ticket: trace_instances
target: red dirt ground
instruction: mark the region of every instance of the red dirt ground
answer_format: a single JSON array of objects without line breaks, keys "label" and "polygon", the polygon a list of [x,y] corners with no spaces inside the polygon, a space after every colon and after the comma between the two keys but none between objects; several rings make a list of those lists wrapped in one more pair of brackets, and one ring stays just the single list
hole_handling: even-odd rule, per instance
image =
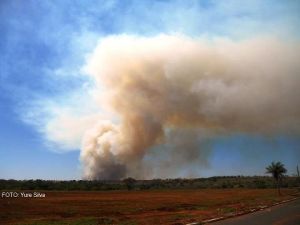
[{"label": "red dirt ground", "polygon": [[80,218],[90,217],[95,218],[99,221],[107,221],[102,224],[137,224],[141,225],[166,224],[183,224],[223,215],[227,213],[236,212],[253,208],[263,205],[269,205],[278,201],[291,198],[295,191],[291,189],[282,190],[283,196],[277,196],[277,190],[268,189],[198,189],[196,190],[166,190],[144,191],[113,191],[91,192],[41,192],[46,194],[46,198],[0,198],[0,224],[21,224],[26,222],[50,220],[65,221]]}]

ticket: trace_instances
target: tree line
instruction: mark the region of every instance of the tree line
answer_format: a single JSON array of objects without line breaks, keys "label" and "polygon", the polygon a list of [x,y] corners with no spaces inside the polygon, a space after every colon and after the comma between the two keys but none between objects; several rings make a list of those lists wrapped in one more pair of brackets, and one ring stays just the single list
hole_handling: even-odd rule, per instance
[{"label": "tree line", "polygon": [[[142,190],[165,189],[175,189],[218,188],[222,189],[229,188],[275,188],[278,186],[278,182],[271,177],[267,176],[217,176],[213,177],[207,178],[185,179],[186,178],[169,179],[137,180],[131,178],[127,178],[123,180],[100,181],[98,180],[71,180],[67,181],[53,180],[17,180],[9,179],[11,180],[0,179],[0,190],[41,190],[74,191],[90,191],[113,190]],[[288,188],[300,187],[300,181],[299,177],[285,176],[281,178],[281,187]]]}]

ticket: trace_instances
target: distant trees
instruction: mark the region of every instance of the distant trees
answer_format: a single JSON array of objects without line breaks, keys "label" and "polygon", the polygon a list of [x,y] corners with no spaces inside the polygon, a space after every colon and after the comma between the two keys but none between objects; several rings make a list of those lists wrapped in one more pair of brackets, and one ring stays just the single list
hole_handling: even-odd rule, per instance
[{"label": "distant trees", "polygon": [[281,195],[280,188],[280,183],[282,178],[287,171],[283,164],[282,163],[278,161],[279,162],[273,162],[267,167],[266,168],[266,173],[268,173],[272,174],[273,178],[276,180],[277,184],[278,194]]},{"label": "distant trees", "polygon": [[[8,180],[0,179],[0,191],[7,190],[42,190],[71,191],[98,191],[121,190],[154,190],[163,189],[167,190],[174,189],[194,189],[217,188],[221,189],[226,188],[274,188],[274,179],[269,176],[220,176],[218,177],[187,179],[182,178],[172,179],[137,180],[131,178],[127,178],[123,180],[70,180],[66,181],[44,180]],[[287,188],[300,187],[300,178],[296,176],[285,176],[285,179],[281,181],[280,186]]]},{"label": "distant trees", "polygon": [[127,188],[127,190],[132,190],[133,189],[136,182],[137,181],[133,178],[129,177],[123,180],[123,181],[125,184]]}]

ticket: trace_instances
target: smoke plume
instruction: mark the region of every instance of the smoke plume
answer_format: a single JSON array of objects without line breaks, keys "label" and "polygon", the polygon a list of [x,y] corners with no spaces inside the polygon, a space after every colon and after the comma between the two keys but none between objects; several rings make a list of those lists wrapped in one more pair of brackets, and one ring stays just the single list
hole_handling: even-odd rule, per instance
[{"label": "smoke plume", "polygon": [[172,160],[155,166],[167,171],[167,175],[189,164],[198,159],[204,164],[207,164],[206,159],[209,155],[209,148],[206,144],[202,145],[204,139],[218,134],[251,133],[266,135],[289,134],[300,134],[300,87],[300,65],[298,61],[300,57],[300,48],[298,43],[288,43],[267,37],[235,42],[224,39],[209,40],[195,39],[183,36],[172,36],[162,35],[150,38],[122,35],[103,38],[88,59],[86,71],[96,82],[95,96],[99,96],[101,107],[105,106],[114,115],[111,121],[98,121],[85,133],[82,144],[81,157],[84,168],[84,176],[88,179],[118,179],[130,176],[141,178],[151,177],[151,171],[144,160],[154,146],[168,146],[172,151],[159,147],[160,154],[169,153]]}]

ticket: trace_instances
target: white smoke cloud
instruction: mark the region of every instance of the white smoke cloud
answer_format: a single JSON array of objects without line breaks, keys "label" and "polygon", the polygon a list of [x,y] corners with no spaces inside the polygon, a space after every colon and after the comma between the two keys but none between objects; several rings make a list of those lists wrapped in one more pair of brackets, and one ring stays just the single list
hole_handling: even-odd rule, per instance
[{"label": "white smoke cloud", "polygon": [[[235,42],[224,39],[218,39],[211,41],[191,38],[184,36],[174,36],[162,35],[148,38],[124,35],[107,37],[101,40],[96,48],[89,58],[85,70],[95,81],[101,91],[97,92],[106,107],[119,117],[119,122],[115,123],[100,120],[85,133],[82,144],[81,157],[84,167],[85,177],[91,179],[117,179],[128,176],[134,176],[139,178],[151,176],[143,160],[147,156],[151,147],[168,142],[177,144],[173,148],[172,155],[179,155],[182,160],[178,160],[181,166],[190,164],[192,158],[202,157],[204,163],[207,156],[207,147],[202,150],[206,154],[200,155],[198,146],[192,140],[197,138],[199,128],[206,131],[211,135],[216,134],[237,133],[241,132],[274,135],[282,133],[289,134],[299,134],[300,128],[299,124],[300,104],[298,100],[300,83],[298,58],[300,58],[299,43],[286,43],[280,40],[264,37],[243,41]],[[177,136],[165,138],[168,128],[175,129],[189,128],[190,131],[181,136]],[[169,168],[166,176],[176,172],[175,165]],[[166,164],[157,166],[164,168]]]},{"label": "white smoke cloud", "polygon": [[[72,95],[58,96],[61,98],[55,101],[44,97],[35,97],[29,102],[24,103],[19,106],[22,120],[28,124],[34,126],[38,132],[42,134],[44,138],[45,144],[52,151],[62,153],[72,151],[78,151],[81,147],[83,137],[86,131],[90,129],[100,120],[105,120],[107,117],[106,113],[98,103],[98,99],[92,92],[88,93],[87,89],[80,89],[75,91]],[[86,87],[92,89],[91,85]]]},{"label": "white smoke cloud", "polygon": [[53,142],[60,146],[61,149],[78,149],[80,148],[83,136],[87,130],[94,126],[101,117],[99,115],[81,116],[77,116],[70,114],[62,112],[59,116],[55,117],[47,123],[44,131],[46,135],[46,139],[51,142]]},{"label": "white smoke cloud", "polygon": [[214,136],[238,133],[246,133],[262,135],[299,135],[300,126],[299,121],[300,108],[298,99],[300,82],[298,61],[299,55],[299,44],[266,37],[257,38],[241,41],[233,41],[226,39],[205,40],[176,35],[164,35],[149,37],[121,35],[103,38],[88,58],[84,70],[94,84],[86,85],[73,96],[62,102],[40,100],[34,104],[36,110],[30,110],[25,119],[36,126],[57,151],[67,151],[81,149],[81,160],[83,164],[85,179],[117,179],[128,176],[139,178],[193,176],[196,172],[194,167],[208,166],[211,150],[209,142]]}]

